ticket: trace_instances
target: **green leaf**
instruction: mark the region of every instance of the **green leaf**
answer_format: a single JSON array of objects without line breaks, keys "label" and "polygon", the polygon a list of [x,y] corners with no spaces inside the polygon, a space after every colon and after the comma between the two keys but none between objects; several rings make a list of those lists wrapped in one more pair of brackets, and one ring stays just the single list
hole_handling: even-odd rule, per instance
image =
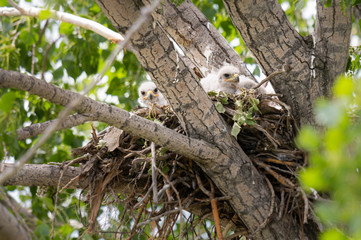
[{"label": "green leaf", "polygon": [[35,233],[39,238],[43,239],[47,239],[45,238],[48,237],[50,232],[50,229],[48,225],[44,223],[40,223],[42,224],[38,224],[36,230],[35,229]]},{"label": "green leaf", "polygon": [[55,210],[54,209],[54,207],[52,199],[47,197],[46,197],[42,198],[42,199],[47,208],[51,211]]},{"label": "green leaf", "polygon": [[256,122],[252,119],[246,119],[246,121],[245,121],[247,125],[252,126],[256,124]]},{"label": "green leaf", "polygon": [[54,13],[53,13],[49,10],[41,10],[38,17],[39,17],[40,20],[43,20],[48,19],[54,17]]},{"label": "green leaf", "polygon": [[318,168],[309,168],[302,172],[301,171],[300,178],[301,180],[304,185],[310,188],[312,188],[318,191],[327,189],[327,185],[322,173],[320,169]]},{"label": "green leaf", "polygon": [[351,97],[355,87],[354,85],[354,81],[350,78],[346,77],[340,77],[336,82],[333,89],[335,96],[342,97],[342,96]]},{"label": "green leaf", "polygon": [[225,109],[223,105],[221,104],[223,103],[217,102],[216,101],[215,106],[216,108],[219,113],[224,113],[225,111]]},{"label": "green leaf", "polygon": [[13,108],[14,102],[16,98],[16,93],[14,92],[8,92],[4,94],[3,94],[0,99],[0,110],[6,113],[9,113]]},{"label": "green leaf", "polygon": [[224,97],[220,99],[220,102],[223,104],[228,104],[228,97]]},{"label": "green leaf", "polygon": [[231,135],[233,136],[237,139],[238,134],[240,133],[241,128],[235,121],[234,123],[231,131]]},{"label": "green leaf", "polygon": [[320,240],[345,240],[350,239],[347,237],[342,233],[340,229],[333,228],[333,229],[328,230],[322,233],[320,237]]},{"label": "green leaf", "polygon": [[211,91],[207,93],[209,96],[217,96],[217,93],[213,91]]},{"label": "green leaf", "polygon": [[59,231],[62,236],[66,236],[71,234],[72,233],[74,229],[68,224],[63,224],[59,229]]},{"label": "green leaf", "polygon": [[320,141],[319,136],[313,128],[309,126],[307,126],[302,129],[301,130],[297,138],[297,142],[299,143],[301,147],[309,151],[316,149],[320,146]]},{"label": "green leaf", "polygon": [[257,65],[252,74],[255,76],[260,76],[261,72],[259,66]]},{"label": "green leaf", "polygon": [[305,5],[305,0],[297,0],[295,4],[295,7],[294,11],[300,11]]}]

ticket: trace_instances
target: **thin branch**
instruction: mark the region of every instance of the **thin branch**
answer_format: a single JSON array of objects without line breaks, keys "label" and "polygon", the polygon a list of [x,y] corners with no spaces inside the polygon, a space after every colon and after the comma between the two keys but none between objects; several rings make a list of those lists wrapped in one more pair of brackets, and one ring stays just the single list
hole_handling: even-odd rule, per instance
[{"label": "thin branch", "polygon": [[[16,131],[18,138],[18,140],[24,140],[27,138],[33,137],[38,135],[44,132],[46,128],[52,124],[57,120],[50,120],[45,122],[41,123],[34,124],[17,130]],[[67,116],[55,130],[56,131],[69,128],[80,125],[84,123],[89,121],[96,120],[96,116],[94,115],[87,115],[77,114],[78,113],[71,115]]]},{"label": "thin branch", "polygon": [[22,8],[17,4],[13,1],[12,0],[8,0],[8,3],[15,8],[20,12],[23,14],[24,14],[25,10]]},{"label": "thin branch", "polygon": [[59,39],[63,37],[62,33],[58,38],[48,45],[44,53],[42,64],[41,79],[43,80],[45,79],[44,75],[46,66],[46,63],[48,58],[49,52],[51,49]]},{"label": "thin branch", "polygon": [[151,162],[152,180],[152,184],[153,198],[153,202],[157,203],[158,201],[158,197],[157,180],[156,162],[156,157],[155,144],[153,141],[151,144],[151,154],[152,152]]},{"label": "thin branch", "polygon": [[[33,186],[37,186],[56,187],[60,176],[61,167],[56,165],[32,164],[26,164],[17,174],[13,176],[9,179],[4,182],[4,185],[10,185]],[[65,186],[72,179],[79,175],[81,172],[81,168],[69,166],[69,167],[65,169],[63,177],[61,181],[61,186]],[[72,183],[68,188],[86,188],[86,183],[82,177],[77,181]],[[14,168],[16,164],[5,163],[3,171],[7,171],[10,168]]]},{"label": "thin branch", "polygon": [[39,8],[33,8],[33,7],[20,10],[15,8],[0,7],[0,16],[19,16],[23,15],[24,16],[39,17],[39,14],[43,11],[50,11],[51,14],[49,18],[69,23],[92,31],[102,36],[111,41],[117,42],[124,40],[122,36],[118,33],[113,31],[94,21],[80,17],[67,13],[52,10],[48,10]]},{"label": "thin branch", "polygon": [[283,69],[280,69],[272,73],[268,76],[255,86],[251,89],[256,89],[263,85],[264,84],[269,81],[274,77],[280,74],[289,72],[291,69],[291,68],[288,64],[284,64],[282,68]]}]

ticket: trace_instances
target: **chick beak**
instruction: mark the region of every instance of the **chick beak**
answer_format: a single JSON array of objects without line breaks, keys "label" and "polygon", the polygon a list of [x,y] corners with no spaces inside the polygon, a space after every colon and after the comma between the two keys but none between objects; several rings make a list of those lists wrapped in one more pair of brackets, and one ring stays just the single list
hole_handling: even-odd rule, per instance
[{"label": "chick beak", "polygon": [[156,94],[152,91],[150,90],[146,93],[148,94],[144,97],[143,98],[143,99],[147,99],[151,100],[159,95],[157,94]]},{"label": "chick beak", "polygon": [[239,80],[239,74],[234,74],[229,78],[225,79],[226,82],[238,82]]}]

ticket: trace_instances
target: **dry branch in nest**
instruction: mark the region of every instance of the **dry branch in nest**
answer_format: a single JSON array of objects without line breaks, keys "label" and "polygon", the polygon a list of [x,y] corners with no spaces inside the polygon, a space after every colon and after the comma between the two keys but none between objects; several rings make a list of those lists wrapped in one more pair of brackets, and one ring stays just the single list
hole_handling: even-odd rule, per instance
[{"label": "dry branch in nest", "polygon": [[[143,235],[152,234],[153,238],[163,239],[172,234],[177,238],[182,235],[198,235],[205,232],[211,239],[214,234],[214,228],[211,232],[205,225],[205,219],[213,219],[210,195],[216,201],[224,235],[229,234],[237,235],[248,234],[245,227],[227,202],[227,196],[223,196],[202,171],[194,162],[143,139],[131,135],[114,127],[110,127],[98,134],[93,131],[93,139],[85,146],[74,150],[73,155],[84,156],[81,163],[83,176],[87,177],[89,185],[84,191],[84,201],[88,204],[89,212],[87,222],[88,231],[92,233],[97,229],[96,220],[101,206],[105,204],[122,204],[123,212],[119,214],[118,229],[114,229],[115,235],[130,239],[136,235]],[[263,97],[256,98],[254,90],[244,90],[240,95],[234,96],[223,93],[216,94],[210,93],[211,98],[215,103],[217,109],[232,128],[232,133],[237,139],[242,148],[246,152],[260,172],[266,177],[274,196],[282,201],[271,210],[277,209],[279,219],[286,214],[292,214],[303,222],[307,222],[308,214],[308,199],[297,183],[297,171],[306,164],[304,153],[296,148],[293,141],[297,130],[296,123],[287,106],[275,98]],[[151,109],[141,108],[134,111],[137,115],[153,119],[163,125],[180,133],[184,132],[177,119],[169,107],[155,107]],[[192,213],[184,217],[182,210],[186,210]],[[175,234],[175,224],[177,229]]]}]

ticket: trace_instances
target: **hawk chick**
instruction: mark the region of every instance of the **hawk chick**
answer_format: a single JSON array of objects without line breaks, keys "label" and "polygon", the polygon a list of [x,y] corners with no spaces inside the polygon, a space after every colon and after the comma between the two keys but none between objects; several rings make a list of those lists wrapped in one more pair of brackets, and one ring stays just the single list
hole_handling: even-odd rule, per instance
[{"label": "hawk chick", "polygon": [[165,99],[156,86],[153,82],[144,82],[139,86],[138,91],[139,97],[138,101],[142,107],[152,107],[154,104],[159,106],[168,105]]},{"label": "hawk chick", "polygon": [[[241,75],[239,70],[237,67],[230,65],[221,67],[216,74],[212,73],[206,76],[208,77],[202,79],[201,82],[202,87],[204,88],[206,92],[213,91],[217,92],[221,91],[232,94],[236,94],[239,93],[239,88],[251,89],[258,84],[252,80],[245,75]],[[267,94],[266,89],[262,86],[256,90],[261,94]]]}]

